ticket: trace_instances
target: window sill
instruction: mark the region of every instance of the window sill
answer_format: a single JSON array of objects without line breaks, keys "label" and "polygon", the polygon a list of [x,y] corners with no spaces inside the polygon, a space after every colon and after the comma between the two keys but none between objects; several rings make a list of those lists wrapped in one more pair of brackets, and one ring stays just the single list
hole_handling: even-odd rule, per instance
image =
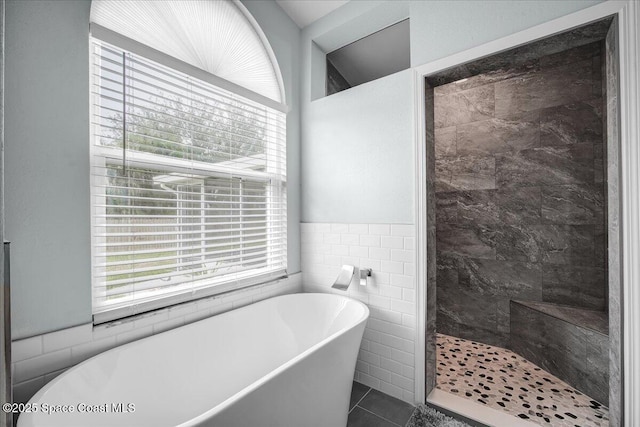
[{"label": "window sill", "polygon": [[116,319],[100,322],[95,321],[96,316],[94,314],[93,328],[95,332],[105,331],[111,328],[132,326],[136,328],[143,327],[180,318],[184,320],[182,324],[186,324],[195,321],[258,301],[276,295],[278,290],[271,287],[290,286],[297,287],[301,286],[301,272],[287,276],[252,284],[211,295],[204,295],[199,298],[181,302]]}]

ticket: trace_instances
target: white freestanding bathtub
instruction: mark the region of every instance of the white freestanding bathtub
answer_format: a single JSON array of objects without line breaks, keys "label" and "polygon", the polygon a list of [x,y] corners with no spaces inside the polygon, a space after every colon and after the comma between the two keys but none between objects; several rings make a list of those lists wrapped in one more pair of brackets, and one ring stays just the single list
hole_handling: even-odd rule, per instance
[{"label": "white freestanding bathtub", "polygon": [[341,296],[329,294],[292,294],[273,298],[109,350],[80,364],[54,379],[37,393],[29,402],[36,412],[23,412],[18,421],[18,427],[44,426],[77,427],[104,426],[165,426],[312,427],[345,427],[347,420],[349,400],[357,354],[369,312],[364,304]]}]

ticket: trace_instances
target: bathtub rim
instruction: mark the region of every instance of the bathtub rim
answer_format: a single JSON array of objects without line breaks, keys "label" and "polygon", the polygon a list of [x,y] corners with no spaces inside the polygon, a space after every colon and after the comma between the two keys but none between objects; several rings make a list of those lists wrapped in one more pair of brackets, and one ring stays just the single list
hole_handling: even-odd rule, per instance
[{"label": "bathtub rim", "polygon": [[175,427],[190,427],[195,426],[221,412],[240,400],[241,397],[257,389],[264,384],[289,368],[301,362],[320,349],[327,343],[334,340],[343,335],[367,321],[370,315],[370,310],[366,305],[360,301],[345,295],[322,293],[300,293],[281,296],[286,297],[293,295],[317,295],[329,296],[345,300],[348,302],[354,302],[361,306],[364,310],[363,315],[358,319],[349,327],[338,330],[294,357],[234,394],[219,404],[199,415],[183,423]]},{"label": "bathtub rim", "polygon": [[[240,390],[215,406],[202,413],[195,416],[182,423],[176,425],[175,427],[191,427],[213,416],[234,404],[243,396],[258,388],[262,385],[287,369],[305,359],[329,342],[343,335],[367,321],[370,315],[370,311],[366,304],[350,296],[330,293],[311,293],[300,292],[296,293],[275,296],[215,315],[153,335],[147,336],[109,349],[93,356],[81,362],[62,373],[41,388],[29,399],[28,403],[38,403],[42,399],[42,395],[52,388],[68,374],[97,358],[109,353],[131,346],[139,345],[143,341],[155,338],[165,334],[177,333],[183,328],[188,328],[195,325],[232,312],[247,310],[256,305],[275,299],[286,299],[301,295],[329,297],[355,303],[363,308],[363,312],[360,318],[356,319],[349,327],[343,328],[326,337],[310,347]],[[18,417],[18,424],[21,418]]]}]

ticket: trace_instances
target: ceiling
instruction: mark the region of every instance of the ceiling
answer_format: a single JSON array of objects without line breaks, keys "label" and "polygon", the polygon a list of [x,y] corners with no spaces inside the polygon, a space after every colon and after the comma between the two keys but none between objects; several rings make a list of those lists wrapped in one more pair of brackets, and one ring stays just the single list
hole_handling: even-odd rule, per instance
[{"label": "ceiling", "polygon": [[303,28],[307,26],[348,2],[350,0],[276,0],[277,4],[285,11],[298,26],[299,28]]}]

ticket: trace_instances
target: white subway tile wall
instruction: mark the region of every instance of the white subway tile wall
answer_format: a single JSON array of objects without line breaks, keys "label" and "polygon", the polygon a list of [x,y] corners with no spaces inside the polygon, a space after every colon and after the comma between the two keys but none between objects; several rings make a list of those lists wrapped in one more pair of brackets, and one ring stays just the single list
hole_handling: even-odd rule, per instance
[{"label": "white subway tile wall", "polygon": [[[414,384],[416,308],[415,259],[415,226],[410,224],[367,224],[301,223],[301,260],[304,292],[321,292],[347,295],[368,305],[371,313],[365,331],[356,367],[355,380],[410,403],[414,405]],[[360,286],[357,273],[346,292],[330,288],[344,264],[373,269],[367,286]]]},{"label": "white subway tile wall", "polygon": [[12,342],[12,367],[14,387],[14,402],[25,403],[45,384],[70,367],[111,348],[221,313],[248,304],[279,295],[302,292],[301,273],[296,273],[286,279],[192,302],[142,315],[132,319],[128,319],[94,327],[91,323]]}]

